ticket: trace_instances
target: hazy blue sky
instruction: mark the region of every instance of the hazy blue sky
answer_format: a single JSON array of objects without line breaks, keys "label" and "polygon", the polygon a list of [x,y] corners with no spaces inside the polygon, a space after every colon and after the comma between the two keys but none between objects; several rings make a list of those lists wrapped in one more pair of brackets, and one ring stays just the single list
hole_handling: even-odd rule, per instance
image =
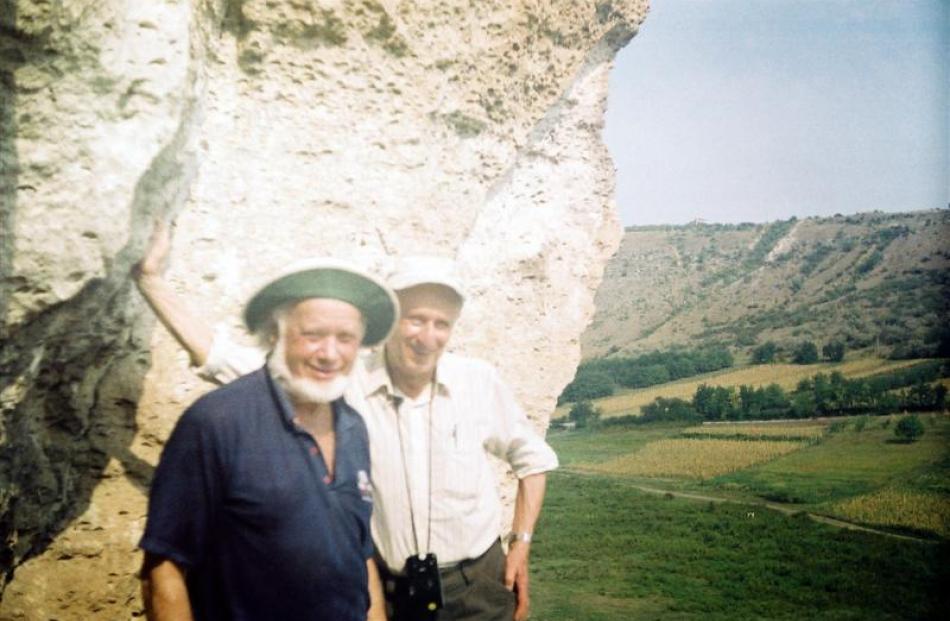
[{"label": "hazy blue sky", "polygon": [[605,138],[617,166],[617,199],[624,224],[683,223],[699,217],[711,222],[767,221],[782,218],[876,210],[905,211],[946,207],[950,198],[950,102],[947,95],[950,58],[950,0],[655,0],[640,32],[620,54],[611,78]]}]

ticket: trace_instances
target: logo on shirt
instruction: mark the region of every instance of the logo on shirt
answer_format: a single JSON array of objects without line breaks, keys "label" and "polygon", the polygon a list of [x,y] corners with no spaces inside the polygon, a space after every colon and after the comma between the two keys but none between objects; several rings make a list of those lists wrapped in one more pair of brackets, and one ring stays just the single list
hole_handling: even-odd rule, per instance
[{"label": "logo on shirt", "polygon": [[361,499],[367,502],[372,502],[373,499],[372,494],[372,486],[368,475],[365,470],[359,470],[357,473],[357,486],[360,493]]}]

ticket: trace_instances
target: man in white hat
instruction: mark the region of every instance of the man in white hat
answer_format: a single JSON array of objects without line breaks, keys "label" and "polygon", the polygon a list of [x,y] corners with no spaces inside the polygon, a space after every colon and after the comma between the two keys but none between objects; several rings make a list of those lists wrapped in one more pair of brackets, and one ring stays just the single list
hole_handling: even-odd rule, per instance
[{"label": "man in white hat", "polygon": [[332,621],[384,620],[382,594],[373,556],[375,550],[369,533],[372,504],[368,436],[363,419],[342,399],[361,344],[373,345],[387,339],[398,313],[394,293],[369,275],[334,261],[320,260],[296,266],[255,293],[245,308],[245,324],[270,348],[265,366],[201,398],[181,416],[165,447],[151,486],[147,524],[139,546],[146,552],[141,578],[148,617],[153,620],[306,619]]},{"label": "man in white hat", "polygon": [[[557,467],[556,455],[532,428],[510,390],[487,362],[444,353],[465,298],[450,260],[435,258],[404,259],[388,281],[398,296],[402,313],[384,349],[370,353],[357,362],[345,398],[363,417],[369,430],[374,498],[372,529],[392,620],[406,621],[470,619],[500,621],[526,618],[528,610],[528,560],[532,533],[542,505],[546,472]],[[161,266],[168,251],[168,233],[159,229],[136,275],[138,285],[158,315],[190,353],[202,376],[220,383],[229,382],[261,365],[261,353],[236,345],[189,311],[161,276]],[[519,482],[507,556],[499,544],[501,508],[490,453],[510,464]]]}]

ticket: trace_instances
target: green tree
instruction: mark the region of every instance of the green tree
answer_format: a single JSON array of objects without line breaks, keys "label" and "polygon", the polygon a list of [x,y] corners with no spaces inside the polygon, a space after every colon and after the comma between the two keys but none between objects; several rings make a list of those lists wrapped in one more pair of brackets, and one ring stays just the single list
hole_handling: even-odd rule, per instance
[{"label": "green tree", "polygon": [[734,360],[733,356],[729,350],[721,347],[699,351],[695,356],[696,371],[700,373],[704,373],[730,367],[734,364]]},{"label": "green tree", "polygon": [[777,418],[789,416],[790,414],[791,403],[784,391],[778,384],[772,384],[769,385],[762,390],[762,413],[764,418]]},{"label": "green tree", "polygon": [[774,362],[778,351],[778,347],[776,343],[772,341],[769,341],[753,349],[752,359],[755,364],[765,364]]},{"label": "green tree", "polygon": [[817,346],[811,341],[803,341],[797,345],[793,353],[792,359],[795,364],[812,364],[818,361],[819,358]]},{"label": "green tree", "polygon": [[593,427],[598,423],[601,415],[600,409],[596,408],[588,401],[580,401],[571,408],[569,415],[569,420],[575,423],[577,428]]},{"label": "green tree", "polygon": [[816,415],[816,406],[814,392],[810,390],[805,391],[799,390],[793,395],[791,407],[791,412],[795,418],[809,418]]},{"label": "green tree", "polygon": [[612,395],[615,388],[615,384],[609,375],[601,372],[581,370],[569,385],[564,390],[558,399],[558,404],[595,399]]},{"label": "green tree", "polygon": [[902,418],[895,427],[894,432],[896,437],[903,442],[911,443],[916,441],[919,437],[923,435],[925,430],[924,426],[916,415],[911,415]]},{"label": "green tree", "polygon": [[658,397],[651,403],[646,405],[641,408],[642,416],[642,421],[698,421],[700,418],[692,404],[688,401],[678,398],[670,398]]},{"label": "green tree", "polygon": [[824,345],[822,349],[822,353],[825,358],[832,362],[839,362],[843,360],[845,353],[845,346],[843,342],[835,340],[837,341],[832,341]]},{"label": "green tree", "polygon": [[701,384],[697,389],[693,399],[693,406],[697,413],[705,420],[734,420],[738,418],[737,395],[734,387],[712,386]]},{"label": "green tree", "polygon": [[630,365],[621,371],[618,377],[619,383],[623,386],[631,388],[638,388],[656,385],[668,382],[671,378],[668,369],[664,365],[658,364],[653,364],[644,366]]}]

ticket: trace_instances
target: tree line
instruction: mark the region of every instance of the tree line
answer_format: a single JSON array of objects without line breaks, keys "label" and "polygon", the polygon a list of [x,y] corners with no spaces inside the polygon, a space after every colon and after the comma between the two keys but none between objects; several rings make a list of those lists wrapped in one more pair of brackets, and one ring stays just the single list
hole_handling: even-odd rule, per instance
[{"label": "tree line", "polygon": [[709,349],[658,352],[654,352],[634,357],[621,357],[591,360],[581,363],[574,379],[564,390],[558,400],[558,404],[590,400],[612,395],[617,388],[642,388],[731,367],[735,362],[729,350],[723,347],[707,348]]},{"label": "tree line", "polygon": [[[818,346],[813,341],[802,341],[791,347],[790,354],[791,362],[797,364],[814,364],[820,361]],[[758,346],[752,350],[752,362],[756,364],[765,364],[777,362],[782,349],[775,341],[768,341]],[[844,359],[846,347],[842,341],[834,340],[825,344],[821,350],[821,354],[826,361],[833,362],[840,362]]]},{"label": "tree line", "polygon": [[691,400],[659,397],[641,409],[643,422],[669,420],[724,421],[763,420],[820,416],[842,416],[858,414],[886,414],[898,412],[940,411],[946,409],[947,386],[932,381],[949,375],[947,365],[936,360],[936,364],[929,364],[869,378],[848,379],[838,372],[827,374],[820,373],[799,382],[795,390],[790,393],[776,384],[760,387],[746,386],[718,386],[700,385]]}]

